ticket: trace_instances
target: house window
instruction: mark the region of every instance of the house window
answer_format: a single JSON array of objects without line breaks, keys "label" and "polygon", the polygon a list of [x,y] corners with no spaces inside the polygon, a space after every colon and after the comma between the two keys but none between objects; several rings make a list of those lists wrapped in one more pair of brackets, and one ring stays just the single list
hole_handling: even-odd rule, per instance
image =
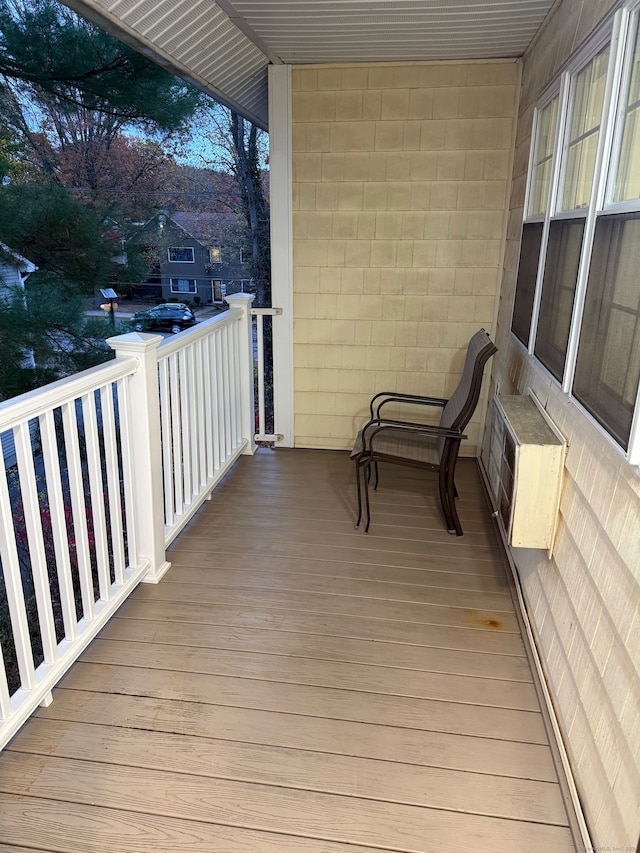
[{"label": "house window", "polygon": [[547,208],[554,148],[557,124],[558,100],[559,100],[557,93],[546,106],[540,110],[534,164],[535,176],[533,182],[533,194],[531,208],[531,215],[545,214]]},{"label": "house window", "polygon": [[193,247],[168,247],[168,261],[173,262],[194,263],[194,251]]},{"label": "house window", "polygon": [[[512,333],[619,446],[632,464],[640,464],[640,291],[638,271],[640,267],[640,42],[638,31],[640,0],[628,0],[605,32],[598,32],[596,42],[586,47],[556,82],[535,113],[528,187],[512,326]],[[614,25],[622,37],[611,40]]]},{"label": "house window", "polygon": [[220,247],[210,247],[209,252],[210,264],[215,264],[222,263],[221,252]]},{"label": "house window", "polygon": [[514,309],[512,321],[512,331],[526,346],[529,342],[533,305],[534,305],[536,281],[543,230],[543,222],[524,223],[523,230]]},{"label": "house window", "polygon": [[592,259],[590,267],[581,337],[578,352],[574,389],[575,396],[604,427],[608,429],[625,450],[628,446],[640,375],[640,292],[638,267],[640,260],[640,213],[602,216],[597,220]]},{"label": "house window", "polygon": [[562,219],[551,222],[548,237],[544,275],[540,300],[540,307],[535,344],[535,354],[558,381],[562,381],[574,301],[576,283],[584,230],[584,218]]},{"label": "house window", "polygon": [[170,281],[170,286],[171,292],[180,293],[197,293],[197,283],[195,279],[181,278],[172,278]]}]

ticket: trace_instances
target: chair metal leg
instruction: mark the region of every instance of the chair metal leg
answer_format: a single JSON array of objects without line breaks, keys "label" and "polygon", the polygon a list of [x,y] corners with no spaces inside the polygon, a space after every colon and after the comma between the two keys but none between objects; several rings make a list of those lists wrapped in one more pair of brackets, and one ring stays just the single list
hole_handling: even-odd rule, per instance
[{"label": "chair metal leg", "polygon": [[[364,481],[364,492],[365,500],[366,518],[365,533],[368,533],[371,519],[370,516],[369,490],[368,486],[369,480],[369,476]],[[370,473],[371,461],[370,463],[370,459],[367,464]]]},{"label": "chair metal leg", "polygon": [[358,510],[357,514],[356,527],[359,527],[361,521],[362,515],[362,505],[361,482],[360,462],[357,458],[355,461],[356,481],[357,505]]},{"label": "chair metal leg", "polygon": [[446,477],[447,481],[446,490],[448,498],[449,513],[452,524],[452,527],[449,527],[449,532],[454,533],[458,536],[462,536],[463,532],[458,514],[455,500],[458,495],[454,480],[455,466],[457,459],[457,448],[452,454],[453,458],[449,458],[447,466]]},{"label": "chair metal leg", "polygon": [[439,474],[439,493],[441,506],[447,527],[448,532],[452,533],[455,532],[455,527],[453,518],[451,512],[451,503],[449,495],[447,491],[447,476],[446,468],[441,467]]},{"label": "chair metal leg", "polygon": [[378,464],[377,460],[375,461],[374,462],[375,478],[374,487],[374,491],[378,491],[377,490],[379,482],[379,471]]}]

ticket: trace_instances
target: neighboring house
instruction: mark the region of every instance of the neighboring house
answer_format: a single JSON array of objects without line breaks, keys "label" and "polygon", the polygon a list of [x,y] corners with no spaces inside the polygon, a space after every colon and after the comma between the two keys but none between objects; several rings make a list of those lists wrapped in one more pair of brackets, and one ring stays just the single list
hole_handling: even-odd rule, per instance
[{"label": "neighboring house", "polygon": [[206,212],[197,214],[185,212],[165,213],[160,212],[145,224],[133,239],[141,245],[149,263],[150,274],[147,283],[135,288],[134,295],[147,298],[160,297],[170,301],[210,303],[222,303],[226,295],[239,292],[249,292],[252,288],[250,267],[243,244],[241,229],[234,214]]},{"label": "neighboring house", "polygon": [[[24,295],[25,282],[29,275],[37,270],[37,266],[27,259],[12,250],[3,243],[0,243],[0,307],[5,300],[9,301],[20,297],[20,291]],[[14,465],[16,460],[14,439],[12,432],[2,432],[0,438],[5,468]],[[24,366],[29,367],[35,366],[32,350],[24,350]]]},{"label": "neighboring house", "polygon": [[0,297],[4,298],[8,296],[12,296],[16,294],[16,287],[24,291],[24,284],[29,275],[37,269],[37,266],[27,259],[12,250],[3,243],[0,243]]},{"label": "neighboring house", "polygon": [[[0,301],[10,301],[16,298],[21,298],[25,304],[26,298],[24,294],[25,282],[29,275],[39,269],[36,265],[11,249],[3,243],[0,243]],[[25,354],[24,362],[25,366],[34,366],[33,354],[29,349]]]}]

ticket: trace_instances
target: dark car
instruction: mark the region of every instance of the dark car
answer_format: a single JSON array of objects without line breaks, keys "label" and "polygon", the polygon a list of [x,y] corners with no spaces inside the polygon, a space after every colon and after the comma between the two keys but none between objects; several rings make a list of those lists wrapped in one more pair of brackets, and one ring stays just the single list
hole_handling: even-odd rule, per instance
[{"label": "dark car", "polygon": [[197,321],[193,312],[187,305],[180,303],[165,303],[145,311],[141,311],[134,314],[132,322],[135,330],[139,331],[158,330],[176,333],[194,325]]}]

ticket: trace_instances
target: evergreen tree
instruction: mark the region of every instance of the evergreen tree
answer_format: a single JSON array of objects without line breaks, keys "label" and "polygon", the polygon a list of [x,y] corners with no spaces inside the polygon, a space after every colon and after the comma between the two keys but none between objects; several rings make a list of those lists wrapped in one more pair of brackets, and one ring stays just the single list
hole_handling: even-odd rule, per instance
[{"label": "evergreen tree", "polygon": [[93,293],[95,287],[110,285],[121,268],[114,260],[120,245],[96,212],[76,200],[64,189],[56,185],[11,185],[0,189],[0,241],[38,266],[38,270],[28,277],[24,291],[2,288],[0,299],[0,400],[109,359],[113,355],[103,340],[110,333],[103,320],[88,321],[83,314],[87,295]]},{"label": "evergreen tree", "polygon": [[0,0],[0,99],[5,120],[29,145],[32,159],[46,174],[62,182],[71,175],[71,185],[98,193],[111,146],[125,129],[164,136],[187,132],[188,121],[203,99],[195,89],[54,0]]}]

